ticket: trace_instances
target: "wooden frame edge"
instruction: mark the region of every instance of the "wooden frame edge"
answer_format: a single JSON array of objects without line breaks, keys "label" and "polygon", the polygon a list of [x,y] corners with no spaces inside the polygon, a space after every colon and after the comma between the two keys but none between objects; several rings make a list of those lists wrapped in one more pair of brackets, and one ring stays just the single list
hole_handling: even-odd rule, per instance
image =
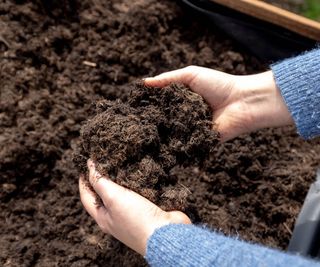
[{"label": "wooden frame edge", "polygon": [[230,8],[236,10],[240,12],[257,18],[270,23],[277,25],[299,34],[317,41],[320,41],[320,23],[288,11],[264,2],[257,0],[210,0],[213,2]]}]

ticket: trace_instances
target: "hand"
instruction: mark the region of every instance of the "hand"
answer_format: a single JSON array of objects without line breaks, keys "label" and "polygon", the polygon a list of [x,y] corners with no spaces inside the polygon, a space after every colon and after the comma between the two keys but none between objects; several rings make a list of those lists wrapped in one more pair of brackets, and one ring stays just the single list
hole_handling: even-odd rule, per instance
[{"label": "hand", "polygon": [[175,82],[182,83],[188,86],[195,92],[202,96],[211,107],[213,111],[213,120],[216,130],[220,132],[222,142],[238,136],[243,133],[246,133],[267,127],[275,127],[293,124],[293,121],[279,90],[276,85],[271,71],[265,72],[260,74],[244,76],[238,76],[232,75],[202,67],[190,66],[185,68],[165,73],[152,78],[145,79],[145,85],[150,86],[162,87]]},{"label": "hand", "polygon": [[134,192],[118,185],[106,177],[102,177],[96,170],[93,162],[89,159],[88,163],[89,173],[89,180],[92,187],[101,199],[104,206],[98,206],[95,202],[95,195],[86,184],[83,177],[80,177],[79,183],[80,197],[83,204],[88,213],[93,217],[103,232],[110,234],[123,243],[140,254],[144,256],[146,252],[147,241],[152,234],[156,229],[168,224],[191,224],[190,219],[183,213],[178,211],[166,212],[148,200]]}]

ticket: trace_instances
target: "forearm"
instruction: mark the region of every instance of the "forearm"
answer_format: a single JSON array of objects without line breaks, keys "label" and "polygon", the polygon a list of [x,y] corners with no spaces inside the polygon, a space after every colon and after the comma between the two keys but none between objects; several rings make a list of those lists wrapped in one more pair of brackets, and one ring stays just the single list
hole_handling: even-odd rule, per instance
[{"label": "forearm", "polygon": [[274,267],[279,266],[284,267],[288,266],[303,267],[319,267],[320,263],[293,255],[287,254],[282,252],[257,245],[250,244],[233,238],[223,236],[223,235],[198,227],[191,225],[167,225],[155,231],[148,242],[146,259],[151,266],[230,266],[241,266],[245,267],[258,266],[270,266]]}]

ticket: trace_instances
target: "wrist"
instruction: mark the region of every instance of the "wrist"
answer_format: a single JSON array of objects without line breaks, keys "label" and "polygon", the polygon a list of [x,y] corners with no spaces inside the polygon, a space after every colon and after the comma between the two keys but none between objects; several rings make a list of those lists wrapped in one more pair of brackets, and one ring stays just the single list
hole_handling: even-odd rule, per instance
[{"label": "wrist", "polygon": [[287,107],[279,89],[276,84],[274,78],[272,71],[268,71],[260,74],[239,77],[239,83],[241,88],[243,101],[244,101],[251,119],[250,131],[254,131],[260,129],[270,127],[277,127],[291,125],[294,123],[291,115]]}]

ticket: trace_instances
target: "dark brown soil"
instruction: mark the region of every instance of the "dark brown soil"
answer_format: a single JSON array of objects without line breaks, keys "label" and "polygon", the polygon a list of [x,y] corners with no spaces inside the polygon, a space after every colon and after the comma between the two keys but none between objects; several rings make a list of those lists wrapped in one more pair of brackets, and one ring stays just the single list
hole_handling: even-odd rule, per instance
[{"label": "dark brown soil", "polygon": [[121,185],[142,195],[165,210],[186,210],[188,206],[186,202],[187,196],[192,192],[180,182],[179,175],[185,167],[192,165],[201,165],[219,141],[218,134],[212,130],[212,113],[210,108],[199,95],[182,85],[173,84],[164,88],[146,88],[141,81],[132,89],[129,99],[125,102],[120,100],[112,101],[104,100],[96,104],[97,114],[84,125],[81,131],[81,141],[78,154],[75,155],[75,161],[79,168],[81,173],[87,173],[87,161],[89,157],[95,162],[97,170],[102,174],[107,176]]},{"label": "dark brown soil", "polygon": [[[258,72],[264,69],[255,59],[247,55],[223,35],[187,14],[173,1],[138,0],[78,1],[76,9],[54,7],[50,12],[38,1],[11,0],[0,3],[0,212],[0,266],[142,266],[143,260],[124,248],[112,242],[104,235],[83,209],[79,200],[76,168],[72,162],[73,148],[78,146],[80,130],[83,122],[95,114],[94,102],[99,101],[120,99],[125,102],[129,96],[128,84],[141,78],[192,64],[215,68],[236,74],[246,74]],[[226,233],[237,234],[242,238],[285,249],[290,237],[290,232],[309,185],[314,178],[320,155],[319,139],[306,142],[297,137],[292,128],[262,131],[241,137],[225,144],[212,147],[213,151],[203,162],[202,167],[192,163],[182,168],[176,167],[175,172],[179,174],[179,182],[192,192],[187,201],[198,214],[197,220]]]}]

